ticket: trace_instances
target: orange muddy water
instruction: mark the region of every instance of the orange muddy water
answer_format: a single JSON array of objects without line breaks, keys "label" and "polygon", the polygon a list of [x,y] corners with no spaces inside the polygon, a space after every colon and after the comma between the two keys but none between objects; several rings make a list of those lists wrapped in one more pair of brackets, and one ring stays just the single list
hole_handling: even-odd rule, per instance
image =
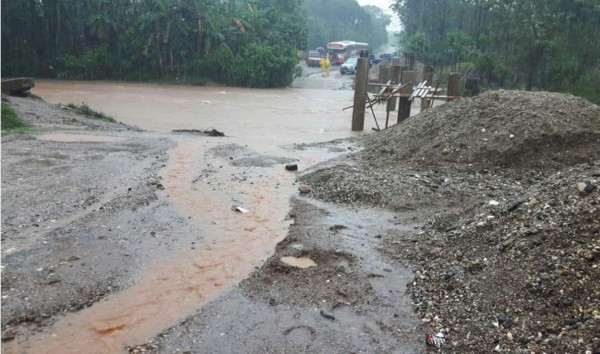
[{"label": "orange muddy water", "polygon": [[[109,114],[121,122],[151,131],[168,132],[177,129],[216,129],[225,133],[227,137],[217,138],[198,136],[172,135],[179,145],[170,152],[170,161],[162,173],[165,189],[161,197],[199,229],[205,238],[192,250],[169,255],[155,264],[149,264],[132,287],[112,295],[88,308],[60,319],[49,331],[6,346],[6,352],[27,353],[118,353],[127,346],[141,343],[196,311],[204,304],[245,278],[271,254],[276,244],[285,236],[290,222],[286,220],[290,197],[295,191],[295,173],[286,171],[281,163],[268,168],[244,167],[244,171],[253,176],[254,184],[234,182],[230,177],[241,170],[224,162],[211,178],[211,183],[194,183],[208,165],[215,162],[204,155],[210,149],[228,144],[242,145],[259,153],[295,159],[301,169],[340,154],[323,149],[288,150],[281,147],[295,143],[310,143],[350,137],[351,110],[341,111],[352,104],[353,92],[341,90],[285,89],[261,90],[221,87],[195,87],[124,83],[45,81],[37,81],[33,92],[51,103],[85,103],[94,109]],[[248,210],[246,214],[232,211],[232,205],[239,205]],[[365,132],[372,130],[372,120],[366,120]],[[45,138],[65,139],[74,138],[60,135]]]}]

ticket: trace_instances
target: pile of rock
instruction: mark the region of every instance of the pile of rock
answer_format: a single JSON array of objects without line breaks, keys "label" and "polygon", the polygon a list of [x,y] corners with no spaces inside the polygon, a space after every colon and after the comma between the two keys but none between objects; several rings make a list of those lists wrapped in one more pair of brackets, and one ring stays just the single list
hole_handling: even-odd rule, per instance
[{"label": "pile of rock", "polygon": [[[600,160],[593,166],[586,164],[555,174],[529,188],[519,197],[486,200],[468,210],[431,219],[421,232],[417,242],[405,242],[397,235],[388,237],[390,252],[397,257],[415,265],[416,275],[410,287],[417,311],[433,331],[441,331],[450,339],[447,343],[452,352],[489,352],[521,349],[525,352],[597,353],[600,349],[600,236],[600,194],[597,188],[600,178]],[[577,183],[584,184],[587,188],[579,189]]]},{"label": "pile of rock", "polygon": [[555,352],[595,353],[600,351],[600,161],[600,107],[570,95],[544,92],[492,91],[473,98],[450,103],[410,118],[401,124],[364,138],[365,149],[347,159],[344,164],[310,173],[302,177],[302,183],[311,186],[310,196],[332,202],[422,211],[424,225],[417,234],[395,233],[384,235],[385,253],[411,266],[417,275],[409,287],[417,310],[430,331],[443,333],[447,341],[441,350],[456,353],[504,351],[528,353]]},{"label": "pile of rock", "polygon": [[600,107],[580,98],[570,95],[546,92],[502,91],[487,91],[476,97],[451,102],[411,117],[406,121],[379,134],[371,134],[365,140],[366,149],[356,157],[383,166],[388,164],[407,163],[429,166],[452,163],[457,164],[470,164],[478,168],[515,167],[530,169],[560,168],[594,159],[600,142]]}]

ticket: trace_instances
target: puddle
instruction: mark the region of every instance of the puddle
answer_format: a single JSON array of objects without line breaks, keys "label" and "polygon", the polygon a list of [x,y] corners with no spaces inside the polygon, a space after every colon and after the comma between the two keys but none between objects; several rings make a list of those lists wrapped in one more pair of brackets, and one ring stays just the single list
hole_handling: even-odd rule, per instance
[{"label": "puddle", "polygon": [[100,135],[77,134],[61,133],[50,133],[46,134],[37,135],[36,138],[40,140],[62,142],[113,142],[124,141],[126,138],[119,137]]},{"label": "puddle", "polygon": [[299,258],[288,256],[290,257],[282,257],[281,260],[282,262],[291,266],[301,268],[303,269],[317,266],[317,265],[314,261],[307,257],[297,257]]}]

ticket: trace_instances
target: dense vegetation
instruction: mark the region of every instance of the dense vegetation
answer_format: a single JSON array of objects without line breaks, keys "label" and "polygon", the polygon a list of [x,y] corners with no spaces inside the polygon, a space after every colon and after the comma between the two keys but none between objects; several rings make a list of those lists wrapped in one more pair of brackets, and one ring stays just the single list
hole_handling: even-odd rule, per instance
[{"label": "dense vegetation", "polygon": [[138,0],[2,0],[2,76],[26,76],[73,79],[108,79],[142,81],[180,81],[185,83],[202,84],[211,81],[230,85],[254,87],[276,87],[290,85],[295,73],[295,66],[299,60],[298,51],[323,45],[332,40],[351,39],[379,45],[387,39],[385,28],[390,18],[375,7],[360,7],[355,0],[334,0],[322,2],[313,0]]},{"label": "dense vegetation", "polygon": [[249,0],[244,2],[233,0],[126,0],[2,0],[2,76],[25,76],[82,79],[161,80],[182,80],[189,83],[218,82],[231,85],[255,87],[274,87],[288,85],[293,78],[294,67],[298,61],[297,49],[305,48],[307,39],[306,13],[301,0]]},{"label": "dense vegetation", "polygon": [[329,0],[325,1],[317,0],[306,0],[306,7],[308,15],[308,48],[313,49],[319,47],[325,47],[328,42],[342,40],[353,40],[359,42],[365,42],[370,44],[371,48],[376,48],[387,42],[388,37],[386,27],[390,22],[390,16],[384,13],[380,8],[373,6],[366,6],[362,7],[354,0]]},{"label": "dense vegetation", "polygon": [[574,93],[600,104],[600,0],[397,0],[393,6],[394,11],[398,14],[404,26],[403,36],[405,49],[414,53],[419,60],[437,67],[449,65],[458,70],[461,63],[471,66],[482,80],[491,85],[509,88],[539,89]]}]

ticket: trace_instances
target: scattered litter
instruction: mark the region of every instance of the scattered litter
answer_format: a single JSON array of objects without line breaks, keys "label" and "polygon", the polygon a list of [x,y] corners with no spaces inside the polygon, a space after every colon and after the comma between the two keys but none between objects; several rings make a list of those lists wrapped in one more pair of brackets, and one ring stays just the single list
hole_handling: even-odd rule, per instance
[{"label": "scattered litter", "polygon": [[580,194],[588,194],[592,192],[596,189],[596,186],[592,184],[582,182],[578,182],[577,185]]},{"label": "scattered litter", "polygon": [[287,164],[285,167],[286,170],[291,171],[297,171],[298,169],[298,165],[296,164]]},{"label": "scattered litter", "polygon": [[444,337],[442,333],[439,333],[435,335],[430,334],[426,334],[426,344],[430,346],[433,346],[437,348],[441,348],[445,341]]},{"label": "scattered litter", "polygon": [[322,316],[327,319],[332,320],[332,321],[335,320],[335,316],[331,313],[323,309],[321,309],[320,312],[321,316]]},{"label": "scattered litter", "polygon": [[232,205],[232,210],[235,211],[239,212],[243,214],[245,214],[249,212],[249,210],[244,208],[240,206],[234,205],[233,207]]},{"label": "scattered litter", "polygon": [[282,262],[291,266],[292,266],[304,269],[306,268],[313,267],[317,266],[317,265],[314,261],[307,257],[296,257],[289,256],[285,257],[282,257],[281,260]]}]

